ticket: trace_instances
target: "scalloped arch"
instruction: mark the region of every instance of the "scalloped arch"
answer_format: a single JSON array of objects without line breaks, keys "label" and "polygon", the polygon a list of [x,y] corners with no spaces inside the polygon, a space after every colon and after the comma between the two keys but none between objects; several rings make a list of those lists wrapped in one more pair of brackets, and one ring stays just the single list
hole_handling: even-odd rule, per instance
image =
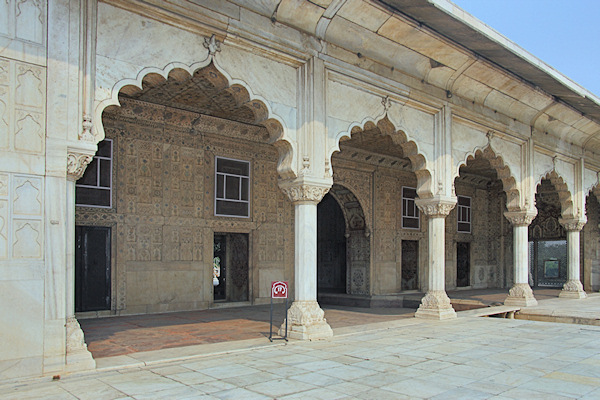
[{"label": "scalloped arch", "polygon": [[453,172],[453,182],[460,174],[460,168],[467,165],[468,162],[477,158],[482,158],[488,161],[491,167],[496,171],[498,179],[502,182],[503,188],[507,196],[507,210],[512,211],[521,210],[520,199],[520,193],[518,189],[516,180],[510,171],[510,167],[505,164],[502,156],[497,155],[489,144],[483,148],[477,148],[473,151],[468,153],[463,161],[460,162]]},{"label": "scalloped arch", "polygon": [[143,68],[134,79],[123,79],[115,83],[110,93],[110,97],[98,102],[94,112],[94,121],[100,121],[93,124],[92,132],[97,143],[103,140],[105,135],[102,119],[102,115],[105,109],[111,106],[121,106],[118,97],[120,92],[129,85],[143,90],[143,79],[153,74],[162,77],[166,82],[172,73],[179,75],[177,70],[184,71],[191,77],[197,71],[212,65],[224,78],[227,83],[227,87],[223,88],[232,94],[238,105],[248,105],[255,117],[257,123],[265,127],[269,133],[270,141],[278,150],[279,158],[277,169],[281,179],[295,178],[296,174],[293,169],[293,161],[296,155],[296,147],[293,141],[288,137],[288,129],[284,120],[273,111],[269,103],[262,96],[255,94],[247,83],[239,79],[234,79],[219,64],[212,56],[204,60],[190,65],[177,62],[168,63],[163,69],[155,67],[149,67]]},{"label": "scalloped arch", "polygon": [[554,187],[558,195],[561,208],[561,216],[564,218],[569,218],[574,217],[574,207],[572,196],[567,184],[561,176],[554,170],[553,170],[543,175],[545,176],[539,178],[536,183],[536,188],[540,185],[543,179],[550,180]]},{"label": "scalloped arch", "polygon": [[376,128],[384,135],[390,136],[394,144],[400,146],[406,158],[410,160],[413,173],[417,176],[417,192],[420,198],[428,198],[433,197],[433,189],[431,185],[431,173],[427,168],[427,161],[425,156],[419,151],[418,144],[407,135],[405,131],[397,128],[395,124],[390,120],[387,114],[386,114],[375,119],[368,117],[359,122],[355,122],[351,123],[346,131],[339,132],[335,138],[335,144],[330,150],[327,156],[330,162],[334,153],[340,151],[339,142],[344,138],[351,138],[353,134],[358,132]]}]

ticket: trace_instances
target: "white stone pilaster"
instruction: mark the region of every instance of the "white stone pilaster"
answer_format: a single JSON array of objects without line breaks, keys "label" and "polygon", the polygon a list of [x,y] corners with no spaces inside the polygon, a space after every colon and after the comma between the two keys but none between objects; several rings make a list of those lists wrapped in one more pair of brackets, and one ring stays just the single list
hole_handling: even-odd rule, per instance
[{"label": "white stone pilaster", "polygon": [[[308,340],[322,339],[333,336],[331,328],[324,317],[324,313],[317,301],[317,205],[328,191],[330,186],[303,183],[288,185],[282,184],[282,190],[289,196],[295,207],[295,273],[294,282],[295,298],[288,312],[288,337],[295,339]],[[286,325],[285,320],[279,333],[283,335]]]},{"label": "white stone pilaster", "polygon": [[537,214],[537,211],[509,211],[504,214],[513,226],[513,255],[514,283],[504,304],[514,306],[533,306],[537,305],[537,301],[534,296],[528,280],[529,273],[528,234],[528,227],[531,223]]},{"label": "white stone pilaster", "polygon": [[568,279],[559,295],[562,298],[574,298],[579,299],[586,298],[587,295],[580,280],[580,232],[586,222],[585,220],[573,219],[561,219],[559,222],[564,226],[567,231],[567,269],[568,267],[567,279]]},{"label": "white stone pilaster", "polygon": [[67,208],[66,229],[67,233],[66,246],[66,289],[65,293],[66,297],[66,371],[75,372],[84,370],[95,369],[96,363],[86,345],[83,332],[75,316],[75,256],[74,252],[75,246],[75,183],[83,174],[88,164],[92,160],[96,145],[89,143],[81,143],[84,147],[76,150],[69,148],[67,163],[67,189],[66,198]]},{"label": "white stone pilaster", "polygon": [[415,317],[433,319],[445,319],[456,318],[456,314],[446,293],[445,288],[445,219],[456,203],[456,198],[435,198],[433,199],[417,199],[416,203],[421,212],[428,216],[428,257],[429,263],[428,290],[415,314]]}]

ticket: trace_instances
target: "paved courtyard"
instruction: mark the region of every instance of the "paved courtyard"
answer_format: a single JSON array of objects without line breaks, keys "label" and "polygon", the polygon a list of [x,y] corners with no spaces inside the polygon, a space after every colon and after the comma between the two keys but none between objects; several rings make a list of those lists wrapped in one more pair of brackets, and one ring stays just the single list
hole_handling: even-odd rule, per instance
[{"label": "paved courtyard", "polygon": [[91,373],[70,375],[54,381],[49,378],[0,385],[0,398],[7,399],[254,399],[472,399],[600,399],[600,327],[592,326],[494,318],[464,318],[448,321],[425,321],[412,318],[339,328],[331,340],[311,342],[268,342],[264,338],[238,342],[237,349],[229,343],[222,343],[212,352],[168,362],[146,362],[142,366],[100,370]]}]

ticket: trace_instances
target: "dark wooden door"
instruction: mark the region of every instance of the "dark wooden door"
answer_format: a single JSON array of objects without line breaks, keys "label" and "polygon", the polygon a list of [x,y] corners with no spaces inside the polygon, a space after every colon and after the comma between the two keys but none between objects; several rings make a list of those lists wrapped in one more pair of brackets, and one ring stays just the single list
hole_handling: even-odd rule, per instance
[{"label": "dark wooden door", "polygon": [[319,291],[343,293],[346,293],[346,271],[347,267],[346,258],[346,250],[345,223],[344,216],[340,207],[337,202],[331,195],[327,194],[318,205],[317,212],[317,287]]},{"label": "dark wooden door", "polygon": [[402,275],[401,290],[413,290],[418,289],[418,241],[410,240],[402,240]]},{"label": "dark wooden door", "polygon": [[75,273],[75,311],[79,312],[105,310],[110,310],[111,300],[111,227],[76,226]]},{"label": "dark wooden door", "polygon": [[457,279],[456,283],[457,287],[465,287],[470,285],[470,242],[457,242]]}]

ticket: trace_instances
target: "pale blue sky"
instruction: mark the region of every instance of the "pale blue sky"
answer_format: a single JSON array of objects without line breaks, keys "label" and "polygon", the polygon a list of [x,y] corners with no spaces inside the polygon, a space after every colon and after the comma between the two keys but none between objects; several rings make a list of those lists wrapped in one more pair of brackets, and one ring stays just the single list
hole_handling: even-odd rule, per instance
[{"label": "pale blue sky", "polygon": [[517,44],[591,92],[600,98],[600,0],[450,0],[460,7]]}]

